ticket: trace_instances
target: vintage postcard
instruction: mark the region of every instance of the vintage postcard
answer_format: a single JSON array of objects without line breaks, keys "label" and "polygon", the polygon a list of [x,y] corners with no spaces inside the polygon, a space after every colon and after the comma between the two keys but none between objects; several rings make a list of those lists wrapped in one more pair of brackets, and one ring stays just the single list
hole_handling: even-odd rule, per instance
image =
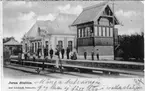
[{"label": "vintage postcard", "polygon": [[2,62],[1,89],[3,91],[145,91],[144,84],[144,1],[140,1],[104,0],[48,0],[2,0],[1,3],[1,13],[2,37],[2,41]]}]

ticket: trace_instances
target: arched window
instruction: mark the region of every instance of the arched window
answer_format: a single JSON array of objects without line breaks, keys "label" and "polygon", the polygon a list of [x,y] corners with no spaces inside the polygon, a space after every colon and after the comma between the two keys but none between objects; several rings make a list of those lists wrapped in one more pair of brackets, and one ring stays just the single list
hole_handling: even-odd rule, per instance
[{"label": "arched window", "polygon": [[40,42],[38,42],[38,49],[40,49]]},{"label": "arched window", "polygon": [[34,53],[34,43],[32,43],[32,53]]},{"label": "arched window", "polygon": [[37,52],[37,43],[35,41],[35,52]]}]

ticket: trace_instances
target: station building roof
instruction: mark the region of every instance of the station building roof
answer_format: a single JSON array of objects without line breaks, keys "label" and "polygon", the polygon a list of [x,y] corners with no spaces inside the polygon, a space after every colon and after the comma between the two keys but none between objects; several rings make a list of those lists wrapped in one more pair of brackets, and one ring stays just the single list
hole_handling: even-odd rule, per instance
[{"label": "station building roof", "polygon": [[[76,19],[72,24],[72,26],[73,26],[85,23],[96,21],[101,15],[105,9],[106,7],[110,8],[111,12],[112,11],[109,5],[107,4],[110,2],[105,2],[98,4],[88,7],[84,8],[82,12]],[[114,13],[115,24],[119,24],[119,22]]]},{"label": "station building roof", "polygon": [[[62,35],[62,34],[66,35],[64,34],[69,35],[69,34],[72,35],[77,33],[74,31],[76,29],[71,27],[73,26],[69,26],[69,24],[71,25],[73,21],[76,17],[77,16],[70,15],[60,14],[58,18],[57,17],[54,21],[46,20],[37,20],[34,24],[30,29],[24,36],[28,38],[29,37],[33,37],[37,38],[35,37],[40,37],[38,32],[39,28],[41,32],[42,31],[46,33],[44,34],[56,35],[60,35],[58,34]],[[63,18],[68,18],[66,21],[61,19],[65,19]],[[72,18],[70,21],[69,17],[73,17]]]}]

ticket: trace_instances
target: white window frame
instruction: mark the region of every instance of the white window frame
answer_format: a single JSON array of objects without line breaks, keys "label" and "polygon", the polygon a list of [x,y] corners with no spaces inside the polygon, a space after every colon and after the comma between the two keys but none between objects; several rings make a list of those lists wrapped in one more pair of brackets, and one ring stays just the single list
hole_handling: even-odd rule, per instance
[{"label": "white window frame", "polygon": [[98,36],[98,30],[97,29],[99,28],[95,27],[95,36]]},{"label": "white window frame", "polygon": [[110,28],[110,37],[113,37],[113,28]]},{"label": "white window frame", "polygon": [[102,28],[100,26],[99,29],[99,36],[101,36],[102,30],[101,32]]},{"label": "white window frame", "polygon": [[78,29],[78,36],[80,39],[80,29]]},{"label": "white window frame", "polygon": [[109,36],[109,31],[110,31],[109,27],[106,28],[107,36],[108,38]]},{"label": "white window frame", "polygon": [[105,27],[101,27],[103,28],[103,35],[105,38]]},{"label": "white window frame", "polygon": [[83,28],[81,29],[82,33],[82,37],[84,37],[84,29]]}]

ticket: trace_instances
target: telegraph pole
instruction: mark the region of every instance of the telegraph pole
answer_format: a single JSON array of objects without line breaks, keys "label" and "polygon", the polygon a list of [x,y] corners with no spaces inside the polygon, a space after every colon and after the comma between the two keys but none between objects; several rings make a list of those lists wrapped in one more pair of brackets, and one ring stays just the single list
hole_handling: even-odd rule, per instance
[{"label": "telegraph pole", "polygon": [[114,57],[114,61],[115,59],[115,24],[114,19],[115,21],[114,16],[114,0],[112,0],[113,13],[113,47]]}]

